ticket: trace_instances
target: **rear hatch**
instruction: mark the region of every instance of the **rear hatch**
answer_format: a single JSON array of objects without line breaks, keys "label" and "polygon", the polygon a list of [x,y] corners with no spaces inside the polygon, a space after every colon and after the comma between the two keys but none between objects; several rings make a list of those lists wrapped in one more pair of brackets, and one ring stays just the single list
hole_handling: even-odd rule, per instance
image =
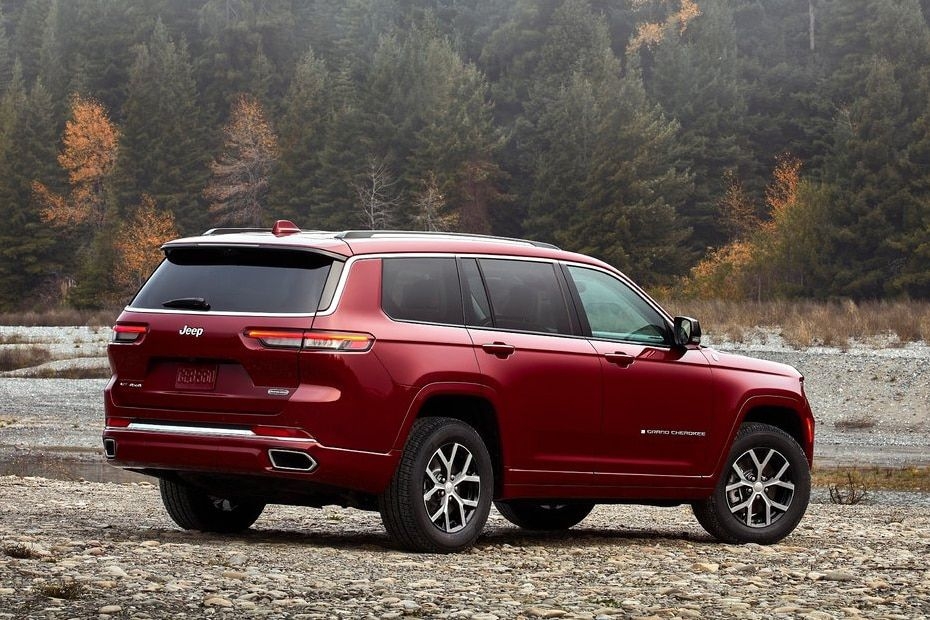
[{"label": "rear hatch", "polygon": [[117,321],[114,342],[107,348],[115,376],[111,394],[115,405],[178,412],[167,417],[197,420],[196,412],[272,415],[280,411],[299,385],[299,352],[303,331],[310,328],[317,308],[329,306],[343,263],[326,254],[300,249],[215,245],[167,247],[165,259]]}]

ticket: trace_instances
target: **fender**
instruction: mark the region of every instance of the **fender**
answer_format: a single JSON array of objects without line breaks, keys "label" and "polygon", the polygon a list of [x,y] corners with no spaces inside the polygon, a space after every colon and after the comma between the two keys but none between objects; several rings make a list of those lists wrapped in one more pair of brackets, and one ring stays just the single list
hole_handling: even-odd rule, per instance
[{"label": "fender", "polygon": [[[419,412],[427,401],[434,396],[470,396],[482,398],[490,402],[495,410],[499,412],[497,392],[486,385],[466,382],[434,382],[424,386],[419,390],[409,406],[393,443],[392,451],[402,452],[411,428],[418,416]],[[506,446],[506,440],[501,436],[501,444]]]},{"label": "fender", "polygon": [[[798,411],[799,405],[803,407],[803,399],[795,396],[782,396],[770,394],[748,396],[742,403],[727,436],[727,440],[724,444],[724,449],[718,454],[711,478],[716,483],[724,463],[729,453],[739,429],[743,423],[748,412],[754,408],[768,405],[794,411],[799,417],[805,436],[805,444],[811,445],[811,438],[807,436],[808,428],[804,420],[804,413]],[[809,462],[813,455],[808,454]],[[802,449],[806,450],[806,446],[802,445]]]}]

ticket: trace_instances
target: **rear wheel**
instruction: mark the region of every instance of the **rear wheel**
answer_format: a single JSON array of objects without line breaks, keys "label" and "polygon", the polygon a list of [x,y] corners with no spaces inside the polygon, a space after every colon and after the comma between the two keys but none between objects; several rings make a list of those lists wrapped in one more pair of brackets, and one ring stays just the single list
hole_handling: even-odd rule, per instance
[{"label": "rear wheel", "polygon": [[473,544],[480,534],[489,514],[494,484],[490,455],[481,437],[474,428],[456,419],[440,417],[419,419],[413,426],[398,467],[388,488],[379,499],[379,507],[383,523],[389,534],[405,548],[416,551],[444,553],[459,551]]},{"label": "rear wheel", "polygon": [[536,530],[547,530],[551,531],[568,529],[578,524],[592,511],[594,504],[590,502],[568,503],[546,503],[535,501],[515,500],[504,502],[495,502],[495,506],[502,515],[513,524],[525,529]]},{"label": "rear wheel", "polygon": [[810,472],[806,455],[794,439],[782,430],[765,424],[747,423],[742,426],[735,440],[717,485],[711,497],[691,505],[696,517],[707,532],[725,542],[771,544],[781,540],[793,531],[806,511],[810,495]]},{"label": "rear wheel", "polygon": [[170,480],[161,479],[159,485],[163,503],[169,515],[176,524],[184,529],[223,533],[233,533],[247,529],[258,519],[266,504],[255,502],[243,501],[213,496],[202,490]]}]

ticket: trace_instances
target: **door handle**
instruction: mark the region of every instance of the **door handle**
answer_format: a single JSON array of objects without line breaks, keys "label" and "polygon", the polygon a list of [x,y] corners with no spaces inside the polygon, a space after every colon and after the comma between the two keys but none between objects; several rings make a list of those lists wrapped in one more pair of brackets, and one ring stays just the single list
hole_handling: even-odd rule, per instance
[{"label": "door handle", "polygon": [[613,353],[608,353],[604,356],[607,360],[609,362],[624,368],[628,367],[636,360],[633,356],[620,352]]},{"label": "door handle", "polygon": [[506,343],[498,342],[483,344],[482,349],[486,352],[494,355],[499,358],[504,359],[515,353],[515,347]]}]

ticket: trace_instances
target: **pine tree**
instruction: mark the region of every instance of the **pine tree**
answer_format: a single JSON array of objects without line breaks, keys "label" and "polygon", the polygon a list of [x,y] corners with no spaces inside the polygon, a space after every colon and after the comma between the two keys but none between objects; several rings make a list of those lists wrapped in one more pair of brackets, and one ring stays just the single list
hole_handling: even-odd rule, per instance
[{"label": "pine tree", "polygon": [[678,28],[666,30],[650,53],[651,70],[646,85],[651,98],[660,104],[667,115],[681,125],[678,140],[682,162],[694,176],[694,189],[680,208],[684,221],[694,229],[693,244],[699,250],[720,244],[725,234],[722,224],[716,217],[716,203],[726,190],[725,183],[728,173],[739,175],[750,172],[750,156],[747,130],[744,124],[747,114],[746,95],[747,87],[740,73],[740,64],[731,9],[728,2],[701,2],[702,14],[692,19],[684,33]]},{"label": "pine tree", "polygon": [[170,37],[163,23],[158,19],[148,42],[138,46],[130,73],[129,94],[123,112],[125,119],[118,174],[120,197],[122,204],[134,204],[142,193],[150,195],[161,207],[174,213],[187,233],[203,231],[208,223],[199,195],[208,175],[208,145],[202,128],[204,119],[200,111],[190,60],[184,41],[176,42]]},{"label": "pine tree", "polygon": [[323,165],[322,154],[334,117],[335,104],[332,89],[333,79],[324,62],[309,50],[298,63],[283,104],[283,116],[280,123],[280,158],[276,167],[269,202],[269,210],[281,216],[304,222],[310,227],[321,227],[328,219],[325,209]]}]

